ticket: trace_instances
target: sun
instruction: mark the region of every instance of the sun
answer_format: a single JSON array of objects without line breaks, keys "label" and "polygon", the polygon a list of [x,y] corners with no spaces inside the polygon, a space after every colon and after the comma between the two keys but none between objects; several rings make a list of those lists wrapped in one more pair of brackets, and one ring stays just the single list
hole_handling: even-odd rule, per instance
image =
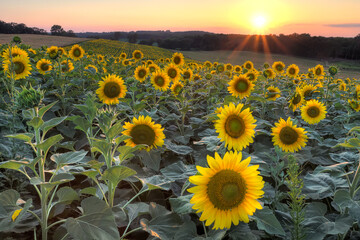
[{"label": "sun", "polygon": [[267,24],[267,20],[265,16],[263,15],[255,15],[252,19],[252,23],[254,28],[259,29],[263,29]]}]

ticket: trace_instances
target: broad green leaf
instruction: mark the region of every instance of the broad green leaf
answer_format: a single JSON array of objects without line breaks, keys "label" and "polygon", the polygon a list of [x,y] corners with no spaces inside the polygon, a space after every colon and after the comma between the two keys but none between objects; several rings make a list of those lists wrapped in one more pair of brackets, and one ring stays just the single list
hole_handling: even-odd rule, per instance
[{"label": "broad green leaf", "polygon": [[107,180],[111,182],[112,182],[113,186],[116,187],[120,181],[137,173],[136,172],[136,171],[124,166],[113,166],[113,167],[106,169],[103,174],[102,177],[103,180]]},{"label": "broad green leaf", "polygon": [[38,113],[40,118],[42,118],[46,112],[58,102],[59,101],[56,101],[48,105],[41,108]]},{"label": "broad green leaf", "polygon": [[55,161],[58,166],[59,167],[60,167],[67,164],[72,164],[77,163],[83,160],[87,153],[86,151],[80,150],[82,151],[68,152],[60,154],[56,154],[52,155],[50,159],[53,161]]},{"label": "broad green leaf", "polygon": [[184,196],[180,196],[176,198],[171,198],[169,199],[171,207],[173,211],[179,214],[188,214],[193,212],[192,208],[193,204],[190,203],[190,198],[191,200],[192,195],[188,195]]},{"label": "broad green leaf", "polygon": [[129,204],[127,205],[125,209],[126,212],[128,216],[128,220],[130,224],[134,219],[143,214],[145,214],[149,213],[149,205],[145,203],[141,202],[137,202],[139,203]]},{"label": "broad green leaf", "polygon": [[123,123],[120,121],[119,121],[113,125],[108,131],[107,134],[106,134],[109,139],[113,139],[122,132],[123,128],[122,129]]},{"label": "broad green leaf", "polygon": [[[8,206],[5,211],[4,207],[3,209],[0,203],[0,212],[2,213],[0,216],[0,228],[2,232],[14,231],[14,228],[16,228],[22,220],[30,207],[32,206],[32,199],[28,199],[25,204],[24,207],[16,206],[18,205]],[[24,226],[19,226],[22,227]]]},{"label": "broad green leaf", "polygon": [[129,146],[119,146],[117,149],[117,150],[120,154],[119,155],[119,159],[121,163],[123,161],[134,156],[132,153],[138,150],[147,146],[148,145],[141,144],[139,144],[133,147]]},{"label": "broad green leaf", "polygon": [[180,228],[176,233],[174,237],[174,240],[181,240],[190,239],[194,239],[199,236],[197,234],[197,229],[195,223],[192,221],[188,221],[186,222],[180,226]]},{"label": "broad green leaf", "polygon": [[63,187],[57,190],[56,195],[58,198],[58,203],[62,203],[69,204],[73,201],[77,200],[81,200],[80,199],[77,192],[73,189],[69,187],[65,186],[67,187]]},{"label": "broad green leaf", "polygon": [[142,182],[146,184],[149,190],[158,189],[162,189],[167,191],[170,189],[171,185],[171,181],[163,176],[161,175],[153,175],[153,176],[146,178],[141,178]]},{"label": "broad green leaf", "polygon": [[273,213],[273,211],[266,207],[261,210],[257,210],[254,215],[255,221],[256,219],[257,227],[261,230],[263,230],[270,234],[280,235],[285,236],[285,233],[281,225]]},{"label": "broad green leaf", "polygon": [[26,165],[30,162],[23,161],[19,161],[11,160],[10,161],[2,162],[0,164],[0,168],[7,169],[19,170],[22,166]]},{"label": "broad green leaf", "polygon": [[132,136],[122,135],[116,138],[115,139],[115,143],[118,144],[119,144],[127,139],[130,139],[131,137]]},{"label": "broad green leaf", "polygon": [[13,206],[17,206],[17,201],[20,197],[20,194],[16,191],[12,189],[8,189],[10,190],[6,190],[0,193],[0,206],[4,207]]},{"label": "broad green leaf", "polygon": [[168,149],[178,154],[182,155],[186,155],[190,154],[193,150],[191,147],[183,145],[179,145],[175,144],[168,140],[166,140],[165,139],[164,144],[166,147]]},{"label": "broad green leaf", "polygon": [[96,194],[97,189],[94,187],[86,187],[88,188],[84,188],[80,190],[80,194],[87,194],[95,196]]},{"label": "broad green leaf", "polygon": [[165,168],[161,169],[160,172],[167,178],[173,181],[178,180],[183,181],[189,178],[189,176],[195,175],[197,172],[197,171],[194,165],[186,165],[181,161],[179,161],[170,165]]},{"label": "broad green leaf", "polygon": [[36,146],[42,150],[43,150],[46,154],[48,150],[54,145],[63,139],[64,138],[60,135],[62,134],[59,134],[48,138],[44,141],[41,143],[37,145]]},{"label": "broad green leaf", "polygon": [[107,142],[106,141],[105,139],[101,139],[91,138],[92,142],[92,146],[91,151],[94,152],[99,152],[104,155],[108,154],[109,150],[110,151],[112,144]]},{"label": "broad green leaf", "polygon": [[44,135],[52,128],[58,125],[64,121],[67,117],[55,117],[57,118],[52,118],[51,120],[44,122],[40,128],[43,132]]},{"label": "broad green leaf", "polygon": [[30,133],[20,133],[18,134],[6,135],[5,137],[13,138],[25,141],[25,142],[29,142],[30,143],[34,136],[34,134]]},{"label": "broad green leaf", "polygon": [[100,173],[98,171],[94,170],[87,170],[79,173],[83,175],[84,175],[94,180],[96,180],[96,176]]},{"label": "broad green leaf", "polygon": [[42,125],[45,122],[39,117],[34,117],[33,119],[27,122],[28,125],[33,127],[35,129],[39,129]]}]

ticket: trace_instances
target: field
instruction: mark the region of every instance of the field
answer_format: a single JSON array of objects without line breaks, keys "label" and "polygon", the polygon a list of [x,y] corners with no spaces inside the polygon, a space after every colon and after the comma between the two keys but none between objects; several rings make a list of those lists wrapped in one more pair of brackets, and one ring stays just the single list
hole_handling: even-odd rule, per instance
[{"label": "field", "polygon": [[18,239],[97,239],[196,240],[300,239],[313,240],[360,239],[360,81],[356,63],[341,61],[332,64],[319,61],[275,55],[271,59],[262,54],[242,52],[175,52],[160,48],[100,39],[83,42],[62,48],[47,44],[48,48],[23,45],[16,38],[12,43],[0,45],[0,187],[0,239]]},{"label": "field", "polygon": [[10,42],[13,38],[15,36],[20,36],[22,40],[22,43],[30,45],[34,48],[39,48],[42,46],[57,46],[62,47],[90,40],[85,38],[67,37],[57,36],[45,35],[23,34],[0,34],[0,44],[6,44]]}]

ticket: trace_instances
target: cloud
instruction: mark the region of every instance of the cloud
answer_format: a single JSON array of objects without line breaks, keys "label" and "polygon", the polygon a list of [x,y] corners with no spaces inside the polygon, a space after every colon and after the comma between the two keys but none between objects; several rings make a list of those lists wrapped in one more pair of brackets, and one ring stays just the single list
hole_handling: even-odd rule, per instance
[{"label": "cloud", "polygon": [[323,26],[326,26],[330,27],[343,28],[360,28],[360,23],[351,23],[347,24],[327,24]]}]

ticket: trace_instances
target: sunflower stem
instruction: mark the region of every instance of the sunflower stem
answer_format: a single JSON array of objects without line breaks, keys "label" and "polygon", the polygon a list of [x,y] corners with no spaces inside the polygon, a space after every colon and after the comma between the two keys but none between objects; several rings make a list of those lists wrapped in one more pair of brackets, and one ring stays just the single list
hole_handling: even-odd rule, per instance
[{"label": "sunflower stem", "polygon": [[350,195],[351,199],[353,199],[358,189],[357,188],[358,183],[360,179],[360,159],[358,165],[356,172],[355,171],[355,175],[353,181],[350,188]]},{"label": "sunflower stem", "polygon": [[205,237],[206,239],[208,237],[206,227],[204,221],[202,221],[203,229],[204,229]]}]

